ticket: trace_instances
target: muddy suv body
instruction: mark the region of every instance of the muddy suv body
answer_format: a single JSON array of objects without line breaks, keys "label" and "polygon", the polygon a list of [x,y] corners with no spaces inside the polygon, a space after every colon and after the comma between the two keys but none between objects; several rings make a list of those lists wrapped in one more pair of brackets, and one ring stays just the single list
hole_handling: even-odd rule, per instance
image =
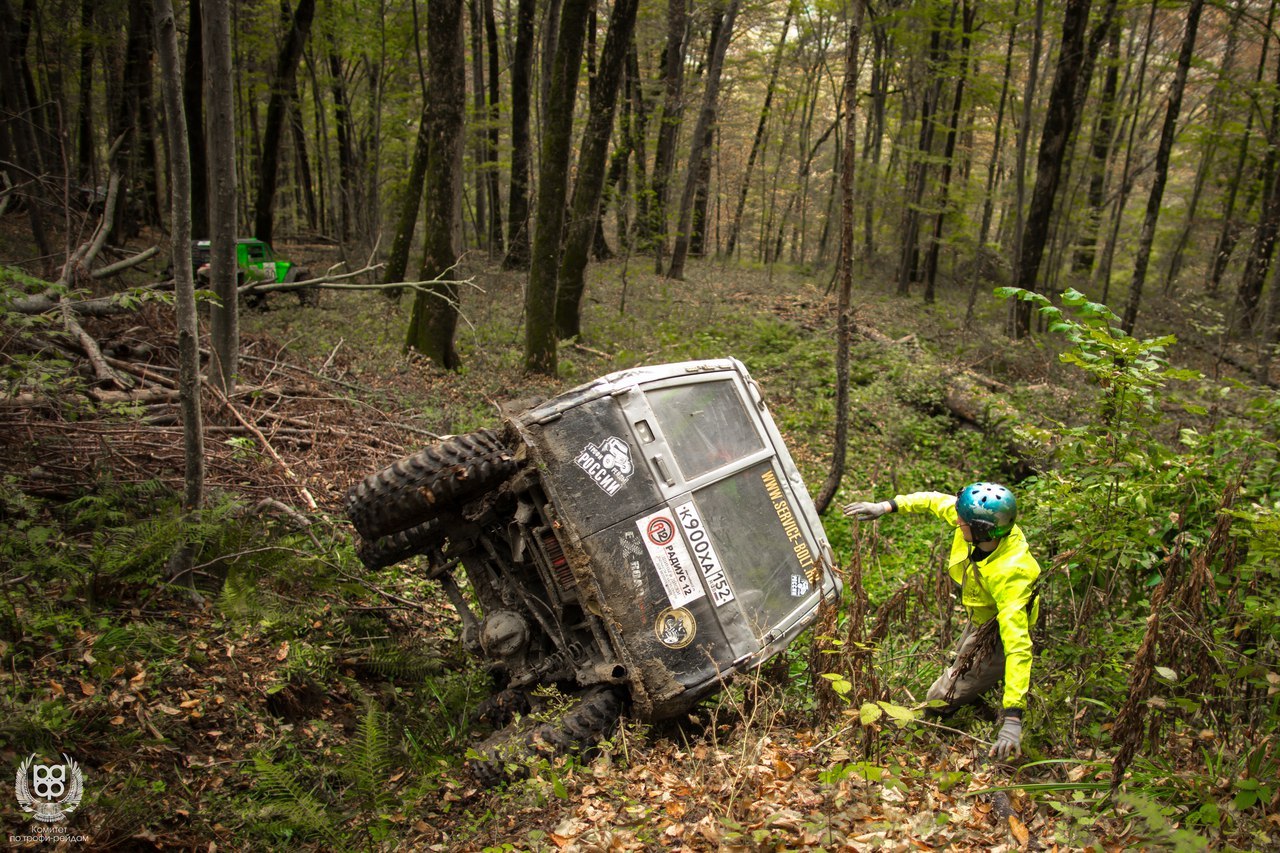
[{"label": "muddy suv body", "polygon": [[[363,480],[348,493],[347,510],[361,537],[357,550],[368,567],[380,567],[423,552],[463,620],[466,648],[488,662],[502,688],[495,701],[499,707],[523,710],[532,689],[549,684],[586,697],[580,717],[522,739],[562,748],[598,737],[625,706],[633,716],[653,721],[682,714],[734,675],[760,666],[814,621],[821,598],[840,594],[829,545],[805,486],[756,385],[739,360],[727,359],[643,367],[614,373],[507,416],[502,429],[452,437]],[[478,750],[482,758],[513,737],[503,730]],[[478,607],[463,594],[452,575],[463,567]]]},{"label": "muddy suv body", "polygon": [[[304,281],[311,277],[308,270],[276,254],[270,244],[255,238],[239,238],[236,242],[236,259],[239,285],[251,284],[256,285],[284,284]],[[192,242],[192,254],[193,266],[197,273],[210,262],[211,244],[210,240],[198,240]],[[320,291],[313,287],[300,287],[296,291],[300,304],[305,306],[318,304]],[[245,298],[251,306],[260,307],[265,306],[266,293],[254,293],[251,287]]]}]

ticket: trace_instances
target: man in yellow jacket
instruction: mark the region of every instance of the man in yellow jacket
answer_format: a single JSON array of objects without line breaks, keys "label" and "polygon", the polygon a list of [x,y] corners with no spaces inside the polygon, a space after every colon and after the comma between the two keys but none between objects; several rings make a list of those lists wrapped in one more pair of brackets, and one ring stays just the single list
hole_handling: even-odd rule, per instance
[{"label": "man in yellow jacket", "polygon": [[995,617],[1000,632],[991,654],[968,663],[963,672],[955,662],[931,685],[926,698],[947,701],[949,709],[974,702],[1003,678],[1003,724],[990,754],[1000,759],[1021,754],[1022,722],[1030,680],[1033,647],[1029,628],[1037,619],[1038,599],[1034,599],[1034,585],[1041,571],[1020,528],[1015,524],[1016,502],[1012,492],[1000,484],[981,482],[964,487],[956,496],[931,491],[900,495],[889,501],[851,503],[843,508],[844,514],[859,520],[873,520],[891,512],[930,512],[956,528],[949,557],[949,574],[961,587],[961,600],[971,620],[962,633],[957,649],[957,663],[965,658],[966,649],[975,641],[978,628]]}]

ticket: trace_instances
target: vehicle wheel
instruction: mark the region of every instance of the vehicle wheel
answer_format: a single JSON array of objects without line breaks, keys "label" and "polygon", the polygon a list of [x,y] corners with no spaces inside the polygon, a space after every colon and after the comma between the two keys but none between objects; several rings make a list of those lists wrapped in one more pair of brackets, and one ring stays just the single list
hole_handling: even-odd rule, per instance
[{"label": "vehicle wheel", "polygon": [[356,551],[358,557],[368,570],[376,570],[392,565],[424,551],[443,540],[446,534],[442,518],[434,518],[423,523],[370,541],[361,539],[357,542]]},{"label": "vehicle wheel", "polygon": [[369,476],[349,489],[345,503],[347,516],[365,540],[374,541],[433,519],[452,507],[476,497],[493,487],[514,472],[517,463],[496,430],[483,430],[464,435],[449,437],[393,464],[380,472]]},{"label": "vehicle wheel", "polygon": [[490,787],[505,781],[526,777],[529,772],[529,765],[539,759],[572,754],[586,754],[612,733],[621,715],[623,704],[622,696],[614,687],[594,687],[583,693],[576,704],[555,721],[538,722],[528,717],[495,733],[475,748],[476,758],[468,759],[463,767],[479,784]]},{"label": "vehicle wheel", "polygon": [[[319,305],[320,299],[320,288],[310,286],[295,290],[301,306],[306,307],[314,307]],[[292,283],[298,281],[304,281],[313,277],[311,272],[305,268],[292,267],[286,276],[285,283]]]}]

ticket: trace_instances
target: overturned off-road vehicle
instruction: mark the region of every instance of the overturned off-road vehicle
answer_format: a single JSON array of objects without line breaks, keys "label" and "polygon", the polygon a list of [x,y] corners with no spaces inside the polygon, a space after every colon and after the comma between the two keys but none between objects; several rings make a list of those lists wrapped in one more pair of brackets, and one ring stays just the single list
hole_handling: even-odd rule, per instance
[{"label": "overturned off-road vehicle", "polygon": [[[377,569],[421,553],[462,619],[465,648],[488,665],[499,688],[484,708],[499,730],[476,747],[467,768],[482,782],[496,781],[539,754],[573,752],[607,737],[623,712],[648,722],[681,715],[739,673],[759,667],[814,621],[821,598],[840,594],[831,551],[808,493],[755,384],[740,361],[727,359],[643,367],[612,374],[505,417],[502,428],[449,437],[360,481],[347,493],[346,510],[359,535],[358,552],[366,566]],[[537,689],[550,685],[577,702],[555,717],[528,713]],[[474,595],[469,599],[454,578],[462,568]]]}]

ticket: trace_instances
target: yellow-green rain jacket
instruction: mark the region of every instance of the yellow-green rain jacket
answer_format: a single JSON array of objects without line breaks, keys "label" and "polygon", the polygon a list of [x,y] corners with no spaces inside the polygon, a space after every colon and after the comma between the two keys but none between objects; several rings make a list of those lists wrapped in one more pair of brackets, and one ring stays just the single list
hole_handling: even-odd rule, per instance
[{"label": "yellow-green rain jacket", "polygon": [[1030,627],[1038,617],[1038,599],[1031,603],[1032,588],[1040,573],[1040,566],[1031,554],[1023,531],[1015,524],[1009,534],[1001,538],[995,552],[978,564],[970,560],[971,547],[958,527],[960,520],[955,508],[956,496],[937,492],[918,492],[894,498],[898,511],[909,513],[928,511],[956,528],[949,557],[949,574],[962,587],[961,600],[976,628],[996,616],[1005,657],[1003,707],[1024,709],[1029,688],[1032,657]]}]

